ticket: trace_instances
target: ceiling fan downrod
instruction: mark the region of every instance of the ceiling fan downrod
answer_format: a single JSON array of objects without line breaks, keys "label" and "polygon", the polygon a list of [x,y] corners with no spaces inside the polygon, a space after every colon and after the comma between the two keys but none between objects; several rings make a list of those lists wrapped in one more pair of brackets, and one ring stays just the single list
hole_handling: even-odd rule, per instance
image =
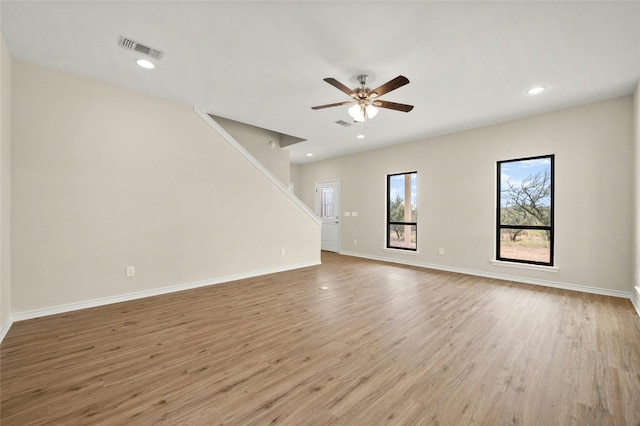
[{"label": "ceiling fan downrod", "polygon": [[357,78],[359,82],[361,85],[360,93],[359,94],[361,99],[365,97],[366,97],[368,91],[366,87],[366,83],[368,79],[368,75],[359,75]]}]

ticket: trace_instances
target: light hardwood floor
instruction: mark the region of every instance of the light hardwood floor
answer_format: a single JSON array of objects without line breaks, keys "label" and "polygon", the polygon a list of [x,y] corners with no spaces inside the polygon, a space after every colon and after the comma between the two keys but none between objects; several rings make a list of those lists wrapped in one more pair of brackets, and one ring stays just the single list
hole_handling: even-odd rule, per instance
[{"label": "light hardwood floor", "polygon": [[640,321],[629,300],[580,293],[389,264],[324,253],[320,266],[16,323],[0,346],[1,425],[179,425],[245,425],[278,424],[301,425],[468,425],[640,425]]}]

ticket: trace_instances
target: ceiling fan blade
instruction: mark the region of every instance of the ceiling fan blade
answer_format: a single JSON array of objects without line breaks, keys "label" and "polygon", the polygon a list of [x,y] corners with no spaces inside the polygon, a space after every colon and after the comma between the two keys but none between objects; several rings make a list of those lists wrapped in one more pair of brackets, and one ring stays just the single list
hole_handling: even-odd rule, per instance
[{"label": "ceiling fan blade", "polygon": [[369,93],[373,94],[374,93],[379,97],[389,92],[405,85],[409,83],[409,79],[401,75],[397,77],[380,86],[375,89],[371,90]]},{"label": "ceiling fan blade", "polygon": [[412,110],[414,107],[413,105],[402,104],[398,103],[381,100],[375,100],[374,102],[373,100],[373,105],[377,107],[395,110],[404,112],[408,112]]},{"label": "ceiling fan blade", "polygon": [[311,109],[316,110],[321,109],[338,106],[350,104],[354,101],[343,101],[345,102],[340,102],[336,103],[328,104],[317,106],[311,107]]},{"label": "ceiling fan blade", "polygon": [[354,91],[340,82],[333,78],[325,78],[323,80],[350,96],[352,96],[352,95]]}]

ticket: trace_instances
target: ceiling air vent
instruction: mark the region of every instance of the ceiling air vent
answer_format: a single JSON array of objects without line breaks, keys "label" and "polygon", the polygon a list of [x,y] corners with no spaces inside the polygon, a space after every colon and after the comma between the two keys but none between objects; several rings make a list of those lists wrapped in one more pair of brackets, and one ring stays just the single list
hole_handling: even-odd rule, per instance
[{"label": "ceiling air vent", "polygon": [[147,46],[124,36],[120,36],[119,43],[120,46],[126,49],[136,51],[153,58],[159,60],[163,58],[164,52],[151,47]]},{"label": "ceiling air vent", "polygon": [[344,127],[348,127],[352,125],[351,123],[346,122],[342,120],[337,120],[339,121],[335,121],[335,123],[340,125]]}]

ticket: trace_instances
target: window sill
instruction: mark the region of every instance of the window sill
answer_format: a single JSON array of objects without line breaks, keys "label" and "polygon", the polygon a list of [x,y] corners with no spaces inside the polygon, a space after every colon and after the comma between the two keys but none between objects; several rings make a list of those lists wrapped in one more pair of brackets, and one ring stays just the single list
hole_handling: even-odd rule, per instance
[{"label": "window sill", "polygon": [[404,253],[412,255],[419,255],[419,252],[417,251],[401,249],[388,248],[384,247],[381,249],[386,252],[393,253]]},{"label": "window sill", "polygon": [[559,271],[559,267],[548,266],[529,264],[514,262],[502,261],[494,260],[490,260],[490,263],[495,266],[515,268],[518,269],[522,269],[539,271],[556,273]]}]

